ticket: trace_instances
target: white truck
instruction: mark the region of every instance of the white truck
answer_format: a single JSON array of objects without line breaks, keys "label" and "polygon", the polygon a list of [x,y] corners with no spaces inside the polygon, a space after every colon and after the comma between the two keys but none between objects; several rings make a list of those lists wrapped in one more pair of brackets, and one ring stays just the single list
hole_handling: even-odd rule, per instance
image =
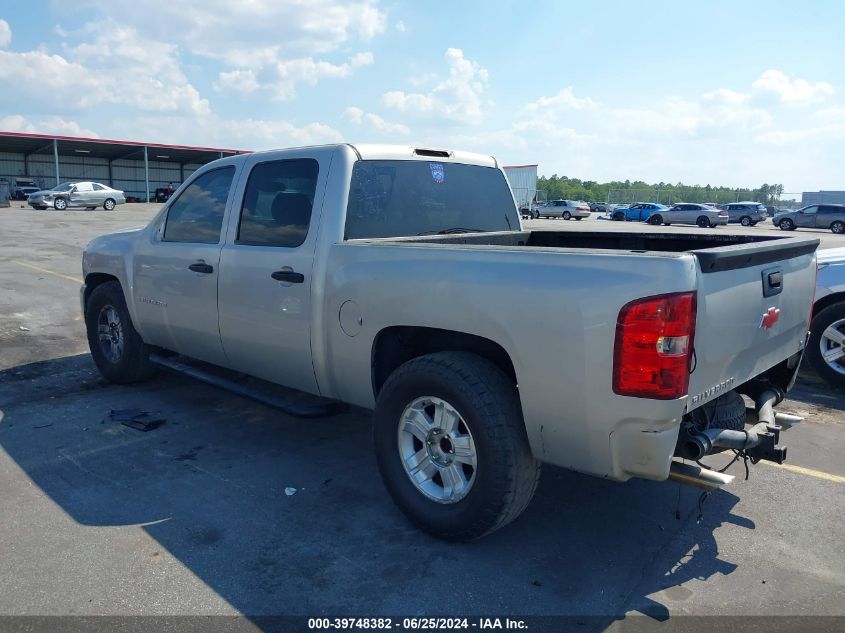
[{"label": "white truck", "polygon": [[[489,156],[440,149],[342,144],[239,155],[205,165],[184,182],[147,227],[98,237],[84,250],[81,298],[93,360],[105,377],[120,384],[146,379],[162,364],[223,385],[218,368],[373,410],[375,455],[386,487],[401,510],[420,527],[444,539],[467,540],[491,532],[518,516],[532,498],[543,462],[618,481],[638,477],[656,480],[674,479],[709,488],[723,485],[730,477],[682,462],[731,448],[757,459],[784,460],[785,449],[777,444],[779,432],[797,420],[772,410],[793,383],[806,341],[814,288],[817,239],[697,234],[525,231],[500,165]],[[748,410],[740,393],[756,404]]]}]

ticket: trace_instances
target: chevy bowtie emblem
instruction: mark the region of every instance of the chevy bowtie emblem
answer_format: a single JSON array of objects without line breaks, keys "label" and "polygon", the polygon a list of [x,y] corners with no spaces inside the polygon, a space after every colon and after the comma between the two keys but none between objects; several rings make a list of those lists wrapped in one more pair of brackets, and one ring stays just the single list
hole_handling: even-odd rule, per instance
[{"label": "chevy bowtie emblem", "polygon": [[771,329],[774,325],[779,319],[780,314],[780,310],[774,307],[770,307],[762,316],[758,327],[762,329]]}]

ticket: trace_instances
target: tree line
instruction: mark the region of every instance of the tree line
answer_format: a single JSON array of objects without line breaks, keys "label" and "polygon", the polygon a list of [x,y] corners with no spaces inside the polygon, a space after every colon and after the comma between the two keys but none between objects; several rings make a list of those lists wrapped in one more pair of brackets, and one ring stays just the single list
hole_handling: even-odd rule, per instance
[{"label": "tree line", "polygon": [[[602,183],[555,175],[550,177],[540,176],[537,182],[537,191],[544,191],[547,200],[564,199],[603,202],[607,201],[612,202],[656,201],[666,204],[682,201],[696,203],[727,203],[742,200],[752,200],[768,205],[774,205],[783,193],[783,184],[764,184],[755,189],[740,189],[720,186],[672,184],[663,182],[652,184],[641,181],[615,181]],[[648,200],[643,200],[636,196],[648,194]]]}]

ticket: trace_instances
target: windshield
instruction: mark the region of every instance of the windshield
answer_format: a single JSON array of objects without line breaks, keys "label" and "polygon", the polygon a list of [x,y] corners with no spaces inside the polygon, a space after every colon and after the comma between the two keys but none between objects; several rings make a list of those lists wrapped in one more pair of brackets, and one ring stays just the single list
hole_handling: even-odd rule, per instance
[{"label": "windshield", "polygon": [[74,183],[62,183],[49,190],[52,191],[63,192],[71,190],[70,189]]},{"label": "windshield", "polygon": [[499,169],[479,166],[438,162],[408,161],[357,161],[353,168],[347,212],[345,239],[409,236],[437,233],[458,229],[486,231],[519,230],[518,215],[505,177]]}]

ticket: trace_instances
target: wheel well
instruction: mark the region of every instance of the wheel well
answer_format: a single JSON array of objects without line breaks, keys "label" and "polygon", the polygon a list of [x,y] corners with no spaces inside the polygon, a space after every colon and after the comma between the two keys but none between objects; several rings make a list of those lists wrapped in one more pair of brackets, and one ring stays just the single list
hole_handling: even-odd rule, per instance
[{"label": "wheel well", "polygon": [[845,302],[845,291],[828,295],[815,302],[813,308],[813,314],[814,316],[826,308],[836,303]]},{"label": "wheel well", "polygon": [[397,326],[383,329],[375,339],[372,352],[372,379],[374,392],[376,396],[392,372],[404,363],[414,358],[435,352],[448,351],[464,351],[476,354],[491,361],[516,384],[516,376],[514,367],[509,355],[500,345],[488,339],[465,333],[434,328],[403,326]]},{"label": "wheel well", "polygon": [[119,279],[112,275],[104,273],[89,273],[85,279],[85,288],[84,301],[86,305],[92,291],[98,286],[111,281],[117,281],[119,284]]}]

